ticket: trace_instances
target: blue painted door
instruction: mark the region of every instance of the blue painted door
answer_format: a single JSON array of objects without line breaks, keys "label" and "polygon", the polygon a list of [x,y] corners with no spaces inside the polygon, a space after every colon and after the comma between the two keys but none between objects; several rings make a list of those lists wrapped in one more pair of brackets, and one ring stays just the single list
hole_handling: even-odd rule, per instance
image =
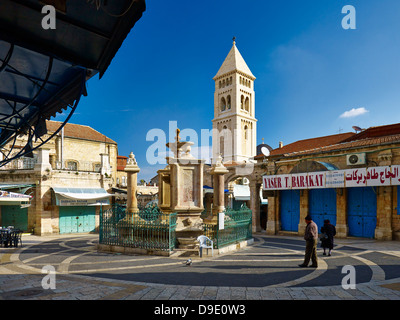
[{"label": "blue painted door", "polygon": [[352,188],[347,188],[347,214],[348,220],[349,236],[372,238],[374,238],[375,234],[377,211],[377,199],[375,191],[372,187],[356,187]]},{"label": "blue painted door", "polygon": [[333,188],[331,189],[313,189],[309,190],[309,212],[314,222],[317,224],[319,232],[323,225],[325,220],[329,219],[331,224],[336,225],[336,192]]},{"label": "blue painted door", "polygon": [[297,232],[298,228],[300,213],[300,190],[284,190],[280,192],[280,210],[281,226],[281,230],[286,231],[292,231]]},{"label": "blue painted door", "polygon": [[27,231],[28,227],[28,208],[22,208],[18,205],[5,205],[1,206],[1,217],[2,217],[1,221],[1,225],[5,227],[9,226],[13,226],[18,229],[25,231]]},{"label": "blue painted door", "polygon": [[59,206],[59,224],[60,234],[67,233],[75,233],[90,232],[95,230],[95,213],[96,207],[92,206]]}]

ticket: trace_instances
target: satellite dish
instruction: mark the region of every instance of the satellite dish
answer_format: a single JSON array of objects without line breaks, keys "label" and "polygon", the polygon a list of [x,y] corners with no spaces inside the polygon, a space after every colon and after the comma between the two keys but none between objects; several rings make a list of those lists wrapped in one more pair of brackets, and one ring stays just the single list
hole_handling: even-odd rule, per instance
[{"label": "satellite dish", "polygon": [[357,126],[353,126],[352,128],[357,132],[362,131],[362,129],[361,128]]},{"label": "satellite dish", "polygon": [[262,146],[261,151],[264,156],[269,156],[270,154],[270,152],[268,148],[264,147],[263,148]]}]

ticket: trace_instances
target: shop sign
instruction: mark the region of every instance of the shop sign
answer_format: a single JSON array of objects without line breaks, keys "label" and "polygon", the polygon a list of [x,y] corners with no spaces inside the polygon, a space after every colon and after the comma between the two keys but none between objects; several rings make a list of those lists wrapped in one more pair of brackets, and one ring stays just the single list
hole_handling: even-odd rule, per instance
[{"label": "shop sign", "polygon": [[325,182],[326,188],[343,188],[344,186],[344,177],[345,173],[344,170],[339,170],[335,171],[327,171],[326,174],[326,184]]},{"label": "shop sign", "polygon": [[99,205],[109,205],[109,199],[73,199],[63,198],[59,197],[56,202],[56,205],[61,206],[80,206]]},{"label": "shop sign", "polygon": [[391,183],[393,185],[400,185],[400,165],[395,165],[391,166],[391,174],[392,172]]},{"label": "shop sign", "polygon": [[297,189],[333,188],[353,187],[374,186],[381,186],[400,185],[400,165],[394,165],[392,166],[385,166],[365,168],[358,168],[341,170],[316,172],[294,174],[276,175],[269,175],[263,176],[263,190],[274,190]]}]

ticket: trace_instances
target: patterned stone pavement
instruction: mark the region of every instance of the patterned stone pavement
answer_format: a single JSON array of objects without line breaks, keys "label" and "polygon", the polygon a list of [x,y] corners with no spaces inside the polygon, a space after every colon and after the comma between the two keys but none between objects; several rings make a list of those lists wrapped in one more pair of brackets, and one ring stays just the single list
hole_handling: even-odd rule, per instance
[{"label": "patterned stone pavement", "polygon": [[[262,234],[254,234],[255,240],[253,245],[235,252],[212,257],[194,258],[191,266],[186,266],[184,258],[179,258],[113,254],[95,251],[98,235],[81,234],[40,237],[23,235],[23,246],[19,248],[0,248],[0,300],[150,300],[154,301],[201,300],[217,301],[226,300],[400,300],[400,243],[358,239],[336,239],[336,246],[331,257],[322,256],[322,251],[318,248],[319,268],[298,268],[304,256],[304,241],[299,237],[269,236]],[[342,272],[345,265],[353,266],[356,273],[356,289],[344,289],[341,283],[347,274]],[[46,272],[42,273],[43,267],[48,270],[49,266],[55,270],[54,278]],[[50,278],[54,280],[55,288],[47,288],[51,283]]]}]

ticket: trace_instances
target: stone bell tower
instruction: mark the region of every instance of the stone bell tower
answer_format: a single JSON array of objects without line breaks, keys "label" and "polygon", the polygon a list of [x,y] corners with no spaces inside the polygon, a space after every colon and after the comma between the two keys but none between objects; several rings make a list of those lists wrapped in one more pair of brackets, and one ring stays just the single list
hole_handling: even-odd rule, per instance
[{"label": "stone bell tower", "polygon": [[255,104],[254,79],[256,79],[248,67],[236,46],[235,38],[233,38],[233,45],[219,70],[213,79],[215,82],[214,105],[213,134],[213,162],[221,153],[224,163],[231,162],[240,162],[256,156],[256,131]]}]

